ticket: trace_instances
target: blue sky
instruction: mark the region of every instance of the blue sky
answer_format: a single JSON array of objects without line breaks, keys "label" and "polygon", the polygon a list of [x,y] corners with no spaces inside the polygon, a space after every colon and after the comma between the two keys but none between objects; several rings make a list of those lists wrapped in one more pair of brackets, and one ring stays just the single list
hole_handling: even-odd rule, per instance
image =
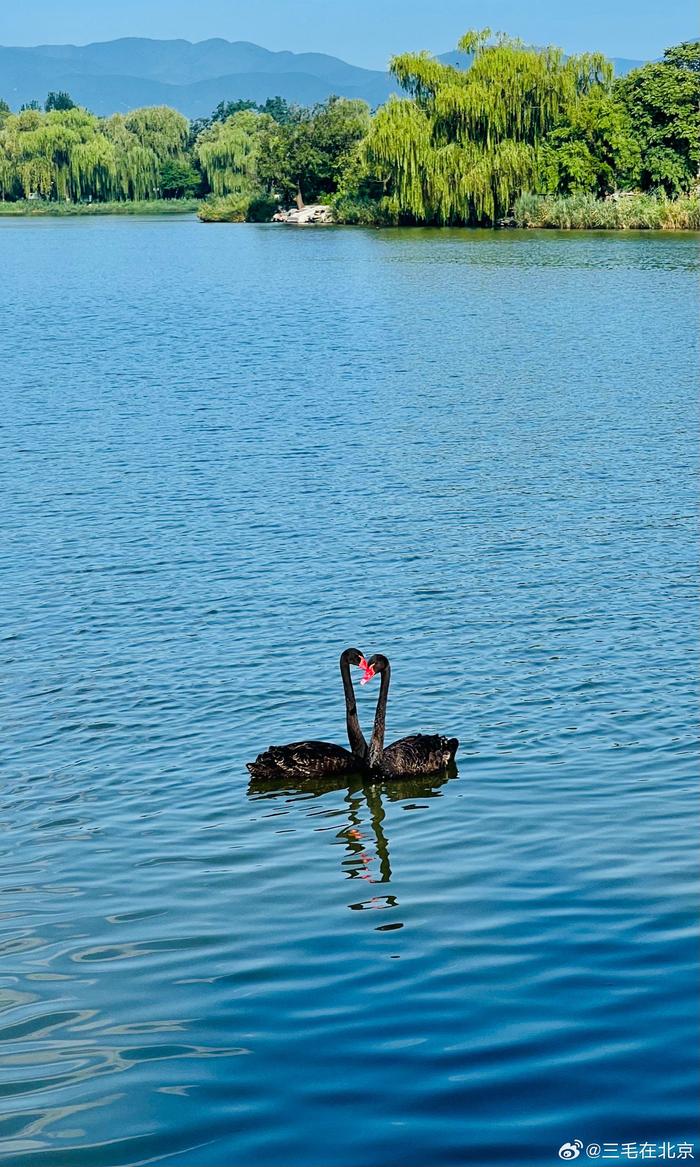
[{"label": "blue sky", "polygon": [[34,0],[26,5],[2,4],[5,11],[0,17],[0,44],[79,43],[130,35],[198,40],[219,36],[232,40],[250,40],[272,49],[328,52],[360,65],[381,69],[393,52],[424,48],[436,52],[449,50],[467,28],[488,25],[538,44],[555,43],[572,52],[598,48],[610,55],[644,59],[659,56],[666,46],[697,35],[697,11],[695,0],[587,0],[584,4],[565,0],[482,0],[477,4],[466,0],[343,0],[198,0],[73,0]]}]

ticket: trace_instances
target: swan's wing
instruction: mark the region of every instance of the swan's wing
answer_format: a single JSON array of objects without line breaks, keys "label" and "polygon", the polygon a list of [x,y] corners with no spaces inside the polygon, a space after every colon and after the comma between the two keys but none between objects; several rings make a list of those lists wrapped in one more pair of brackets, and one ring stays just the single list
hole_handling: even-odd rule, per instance
[{"label": "swan's wing", "polygon": [[249,771],[255,778],[274,775],[306,776],[311,777],[356,772],[362,765],[348,750],[332,743],[313,741],[303,741],[282,746],[272,746],[258,756],[254,762],[246,764]]},{"label": "swan's wing", "polygon": [[415,734],[396,741],[385,749],[382,760],[383,767],[388,772],[394,774],[426,774],[446,769],[453,761],[459,744],[457,739],[438,735]]}]

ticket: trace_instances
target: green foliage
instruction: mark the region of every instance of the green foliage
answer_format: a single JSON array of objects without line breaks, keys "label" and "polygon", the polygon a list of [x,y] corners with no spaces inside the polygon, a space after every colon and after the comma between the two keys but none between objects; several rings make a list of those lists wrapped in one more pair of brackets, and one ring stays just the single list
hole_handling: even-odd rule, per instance
[{"label": "green foliage", "polygon": [[231,101],[221,101],[212,113],[210,118],[210,122],[218,121],[223,122],[237,113],[249,110],[253,110],[258,111],[258,107],[255,101],[242,99]]},{"label": "green foliage", "polygon": [[700,42],[687,42],[666,51],[662,62],[649,64],[616,81],[616,90],[628,110],[641,151],[640,184],[645,191],[661,188],[671,195],[689,191],[698,181],[700,165]]},{"label": "green foliage", "polygon": [[[137,200],[155,197],[158,189],[160,154],[167,154],[171,147],[171,139],[165,134],[165,144],[154,151],[128,125],[144,128],[150,124],[150,111],[136,111],[127,118],[117,115],[101,120],[80,107],[68,109],[45,112],[32,108],[5,117],[0,124],[0,197],[4,199],[38,198],[74,202],[117,199]],[[177,120],[185,122],[175,111],[167,111]]]},{"label": "green foliage", "polygon": [[630,186],[639,175],[641,152],[629,114],[621,101],[606,88],[598,86],[574,103],[558,126],[547,135],[538,157],[539,186],[549,193],[565,193],[592,192],[601,197],[623,185]]},{"label": "green foliage", "polygon": [[260,177],[268,190],[277,192],[284,201],[298,198],[305,202],[313,202],[336,191],[354,150],[371,127],[370,109],[364,101],[333,97],[326,102],[307,110],[291,111],[289,121],[281,122],[270,119],[265,132],[259,169]]},{"label": "green foliage", "polygon": [[280,124],[285,125],[293,121],[296,115],[296,107],[292,105],[279,95],[272,98],[268,98],[263,104],[258,106],[258,111],[267,114]]},{"label": "green foliage", "polygon": [[202,175],[189,161],[170,159],[161,165],[158,178],[158,185],[162,197],[168,199],[175,199],[191,197],[196,193],[200,193],[202,184]]},{"label": "green foliage", "polygon": [[216,121],[199,136],[195,145],[195,154],[215,196],[233,194],[250,197],[260,191],[259,164],[261,159],[263,136],[273,123],[270,117],[251,110],[242,110],[222,122]]},{"label": "green foliage", "polygon": [[110,197],[139,200],[153,197],[158,188],[160,157],[142,141],[127,125],[127,117],[116,113],[102,123],[101,130],[111,147],[114,158],[113,183],[113,193]]},{"label": "green foliage", "polygon": [[238,192],[222,196],[211,196],[198,207],[198,216],[202,222],[270,222],[278,207],[277,200],[268,194],[260,193],[252,195]]},{"label": "green foliage", "polygon": [[246,218],[248,207],[250,203],[250,196],[240,193],[235,193],[222,196],[211,196],[198,207],[198,217],[203,222],[244,222]]},{"label": "green foliage", "polygon": [[663,63],[674,67],[687,69],[700,74],[700,40],[681,42],[681,44],[664,50]]},{"label": "green foliage", "polygon": [[311,140],[318,156],[317,169],[311,180],[318,194],[333,192],[336,188],[357,144],[363,139],[370,129],[371,119],[369,107],[364,101],[333,97],[312,111],[311,126]]},{"label": "green foliage", "polygon": [[515,201],[514,218],[516,226],[534,228],[629,230],[700,230],[700,200],[693,198],[671,200],[663,196],[656,196],[637,192],[602,200],[589,193],[581,193],[568,196],[544,196],[524,193]]},{"label": "green foliage", "polygon": [[316,171],[319,160],[312,141],[309,113],[300,111],[294,120],[284,125],[272,121],[268,124],[262,145],[259,176],[267,191],[278,191],[282,201],[288,202],[295,198],[303,202],[302,185],[307,198],[313,198],[312,185],[309,179]]},{"label": "green foliage", "polygon": [[346,195],[334,195],[331,200],[334,221],[341,224],[376,227],[397,225],[399,221],[398,211],[388,198],[376,199],[365,196]]},{"label": "green foliage", "polygon": [[390,206],[386,194],[386,183],[380,180],[368,164],[363,139],[349,152],[338,183],[337,191],[331,198],[335,221],[364,225],[387,225],[398,222],[398,214],[394,206]]},{"label": "green foliage", "polygon": [[153,106],[135,110],[128,114],[124,120],[124,127],[135,136],[143,147],[152,151],[161,163],[169,158],[180,156],[187,142],[189,126],[187,119],[177,111],[166,106]]},{"label": "green foliage", "polygon": [[279,203],[275,197],[266,193],[262,193],[251,198],[246,211],[246,221],[251,222],[270,222],[273,216],[279,208]]},{"label": "green foliage", "polygon": [[239,99],[220,102],[212,113],[209,118],[199,119],[200,122],[205,123],[203,128],[208,128],[213,122],[226,120],[237,113],[250,110],[260,113],[268,114],[281,124],[285,124],[294,119],[296,108],[281,97],[268,98],[263,104],[257,104],[254,100],[244,99]]},{"label": "green foliage", "polygon": [[76,104],[66,91],[49,91],[44,107],[46,112],[55,111],[65,111],[75,108]]},{"label": "green foliage", "polygon": [[268,115],[281,124],[287,124],[294,120],[297,115],[298,109],[279,96],[266,99],[264,104],[256,104],[253,100],[240,99],[233,101],[221,101],[209,117],[203,117],[193,120],[190,124],[188,140],[188,147],[193,147],[200,135],[218,121],[224,121],[239,112],[251,110]]},{"label": "green foliage", "polygon": [[364,148],[368,166],[386,185],[390,202],[404,220],[419,222],[456,223],[492,223],[507,212],[516,196],[537,181],[538,145],[561,122],[571,108],[593,90],[609,84],[613,69],[598,53],[567,58],[557,48],[533,49],[500,33],[492,42],[489,30],[468,33],[459,44],[460,50],[473,54],[471,67],[465,71],[443,64],[427,54],[404,54],[391,61],[391,70],[409,94],[409,98],[393,98],[375,114]]}]

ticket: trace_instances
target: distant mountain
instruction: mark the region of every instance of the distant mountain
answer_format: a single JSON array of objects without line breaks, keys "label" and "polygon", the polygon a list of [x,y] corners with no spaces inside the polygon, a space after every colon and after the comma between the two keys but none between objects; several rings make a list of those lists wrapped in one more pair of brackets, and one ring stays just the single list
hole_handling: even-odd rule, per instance
[{"label": "distant mountain", "polygon": [[165,41],[134,38],[123,39],[80,46],[66,45],[44,45],[33,48],[0,48],[0,95],[14,108],[33,99],[43,101],[48,90],[67,90],[75,101],[102,115],[147,104],[168,104],[192,118],[209,113],[221,100],[252,99],[260,102],[278,94],[290,101],[306,104],[322,101],[332,94],[362,98],[374,106],[384,101],[398,87],[388,73],[360,68],[328,55],[311,53],[272,52],[248,42],[230,42],[218,39],[193,44],[183,40]]},{"label": "distant mountain", "polygon": [[[400,89],[389,73],[357,67],[333,56],[317,53],[272,52],[250,42],[231,42],[218,38],[195,43],[184,40],[153,40],[141,38],[126,38],[84,45],[42,45],[30,48],[0,47],[0,95],[14,108],[35,99],[42,102],[49,90],[67,90],[75,100],[101,116],[143,105],[168,104],[191,118],[208,114],[221,100],[250,99],[260,102],[276,95],[301,104],[314,104],[333,94],[364,99],[375,107]],[[463,53],[449,52],[439,58],[447,63],[466,66],[469,60]],[[616,70],[622,74],[644,62],[616,60]]]}]

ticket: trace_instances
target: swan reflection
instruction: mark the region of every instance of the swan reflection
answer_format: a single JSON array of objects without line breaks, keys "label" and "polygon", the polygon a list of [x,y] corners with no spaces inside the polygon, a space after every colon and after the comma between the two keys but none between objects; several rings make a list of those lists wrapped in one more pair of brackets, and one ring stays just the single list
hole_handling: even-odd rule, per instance
[{"label": "swan reflection", "polygon": [[[368,885],[389,885],[392,879],[392,872],[385,805],[392,802],[407,804],[405,809],[421,809],[420,800],[441,797],[443,786],[458,774],[455,766],[442,773],[391,781],[378,785],[364,785],[361,776],[350,780],[342,776],[329,776],[316,778],[283,776],[251,777],[246,794],[252,800],[281,800],[288,803],[310,802],[334,792],[344,792],[344,797],[335,804],[334,809],[348,820],[334,835],[334,842],[342,847],[341,870],[347,879],[364,880]],[[353,911],[395,908],[399,906],[395,894],[371,894],[347,906]],[[382,925],[382,931],[403,925]]]}]

